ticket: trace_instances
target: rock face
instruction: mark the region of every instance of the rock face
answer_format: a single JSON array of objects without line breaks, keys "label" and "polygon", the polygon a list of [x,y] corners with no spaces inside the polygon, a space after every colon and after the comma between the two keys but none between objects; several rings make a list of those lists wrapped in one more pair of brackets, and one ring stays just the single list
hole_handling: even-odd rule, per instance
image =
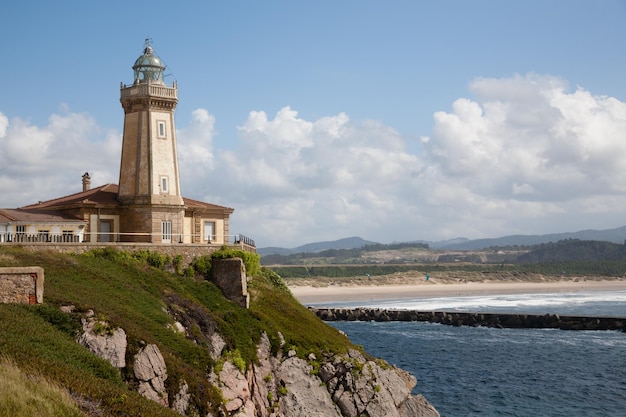
[{"label": "rock face", "polygon": [[276,372],[276,377],[279,385],[282,389],[282,393],[279,389],[280,398],[279,405],[279,411],[280,415],[297,417],[315,417],[336,416],[341,415],[339,407],[333,401],[333,399],[318,377],[311,375],[312,367],[304,360],[294,356],[284,360],[279,366]]},{"label": "rock face", "polygon": [[[214,342],[221,339],[213,323],[197,311],[187,309],[195,319],[189,319],[190,314],[177,316],[183,324],[192,324],[202,329],[202,335],[196,335],[194,339],[206,347],[218,364],[208,374],[206,381],[220,390],[221,404],[208,404],[212,408],[221,410],[214,417],[236,416],[241,417],[326,417],[330,416],[349,417],[439,417],[439,413],[420,395],[412,396],[411,391],[416,384],[416,379],[406,372],[379,361],[368,360],[360,351],[352,350],[342,355],[327,354],[321,359],[310,353],[307,359],[300,358],[293,349],[287,353],[272,354],[269,338],[263,334],[257,347],[257,361],[243,369],[224,356],[222,342]],[[133,356],[132,371],[138,383],[138,393],[185,416],[190,410],[191,395],[187,383],[183,380],[179,381],[178,391],[169,398],[166,386],[168,376],[167,365],[156,344],[147,344]],[[111,329],[105,321],[95,319],[92,311],[83,322],[84,333],[79,337],[78,341],[119,368],[125,367],[126,337],[123,329]],[[279,333],[279,339],[284,347],[284,340]],[[184,333],[189,337],[189,333],[185,328]]]},{"label": "rock face", "polygon": [[165,381],[167,378],[167,370],[165,362],[157,346],[153,344],[149,344],[139,351],[134,357],[133,369],[135,376],[139,382],[138,392],[142,395],[165,406],[169,406],[168,396],[165,387]]},{"label": "rock face", "polygon": [[250,389],[246,375],[240,370],[230,361],[225,361],[218,375],[212,372],[209,376],[209,382],[220,388],[224,401],[224,406],[230,415],[237,415],[254,417],[255,406],[252,401]]},{"label": "rock face", "polygon": [[415,378],[404,371],[386,365],[382,366],[373,361],[366,360],[360,352],[352,350],[346,357],[337,357],[331,362],[325,363],[320,369],[319,376],[326,385],[331,396],[341,410],[341,415],[348,417],[357,417],[362,415],[395,417],[422,416],[434,417],[439,415],[434,408],[427,403],[423,397],[411,397],[411,390],[416,384]]},{"label": "rock face", "polygon": [[[204,309],[193,303],[188,300],[182,299],[171,294],[167,299],[170,309],[169,313],[175,320],[174,330],[179,333],[183,333],[187,338],[192,339],[198,344],[207,348],[212,359],[217,360],[225,347],[226,343],[217,330],[217,324]],[[198,328],[201,332],[190,332],[188,329]]]},{"label": "rock face", "polygon": [[109,361],[115,368],[124,368],[126,365],[125,357],[127,345],[126,333],[122,328],[111,329],[105,321],[94,318],[94,312],[90,310],[87,314],[86,318],[82,319],[83,332],[78,339],[78,343],[86,347],[98,356]]},{"label": "rock face", "polygon": [[[415,378],[406,372],[388,365],[368,360],[358,351],[351,351],[346,355],[330,356],[319,361],[312,355],[307,360],[297,357],[292,350],[287,356],[271,356],[268,337],[264,334],[257,348],[258,364],[253,365],[244,373],[229,362],[225,362],[219,374],[211,373],[210,381],[221,389],[225,407],[230,416],[263,417],[323,417],[332,416],[355,417],[365,416],[374,417],[439,417],[439,413],[421,396],[412,396],[411,391],[416,383]],[[316,372],[311,363],[321,364]]]},{"label": "rock face", "polygon": [[189,393],[189,389],[188,385],[186,381],[182,381],[179,388],[179,392],[175,396],[173,400],[171,408],[178,412],[179,414],[184,415],[189,407],[189,402],[191,398],[191,394]]}]

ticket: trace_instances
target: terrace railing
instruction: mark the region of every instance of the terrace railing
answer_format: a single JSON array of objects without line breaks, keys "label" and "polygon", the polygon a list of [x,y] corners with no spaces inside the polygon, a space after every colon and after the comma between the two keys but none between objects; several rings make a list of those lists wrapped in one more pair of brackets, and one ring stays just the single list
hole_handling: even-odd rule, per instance
[{"label": "terrace railing", "polygon": [[0,242],[29,243],[80,243],[80,236],[67,234],[32,234],[18,233],[14,234],[4,233],[0,235]]},{"label": "terrace railing", "polygon": [[[81,236],[77,235],[63,234],[46,234],[6,233],[0,233],[0,243],[87,243],[91,241],[90,237],[93,233],[86,233],[81,242]],[[152,242],[144,242],[148,244],[155,244],[159,245],[163,243],[161,234],[132,233],[94,233],[98,236],[97,241],[98,244],[116,245],[125,242],[123,236],[145,236],[147,241],[152,239]],[[249,252],[256,252],[256,246],[254,240],[242,234],[225,236],[224,242],[228,245],[234,246]],[[171,244],[176,245],[183,244],[183,235],[171,236]],[[214,242],[208,244],[220,245]],[[192,243],[192,245],[197,245],[197,243]]]}]

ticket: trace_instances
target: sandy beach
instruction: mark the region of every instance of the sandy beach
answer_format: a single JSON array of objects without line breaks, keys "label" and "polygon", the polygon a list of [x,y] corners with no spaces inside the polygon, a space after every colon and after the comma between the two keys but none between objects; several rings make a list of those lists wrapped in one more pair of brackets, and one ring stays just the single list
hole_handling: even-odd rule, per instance
[{"label": "sandy beach", "polygon": [[385,285],[329,285],[321,287],[289,285],[289,287],[294,296],[303,304],[344,301],[366,301],[411,298],[454,297],[482,295],[509,294],[572,293],[587,291],[626,291],[626,280],[595,280],[562,280],[543,282],[483,282],[449,283],[423,282],[419,284]]}]

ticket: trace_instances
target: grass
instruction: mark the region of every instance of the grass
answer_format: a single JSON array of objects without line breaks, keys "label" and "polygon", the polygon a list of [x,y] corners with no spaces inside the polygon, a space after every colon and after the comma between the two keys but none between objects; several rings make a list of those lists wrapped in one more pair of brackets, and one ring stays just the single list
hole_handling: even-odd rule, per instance
[{"label": "grass", "polygon": [[[100,407],[111,415],[140,416],[176,416],[174,412],[140,396],[133,390],[133,378],[127,370],[118,371],[107,362],[96,357],[75,341],[81,328],[80,319],[89,308],[99,317],[106,317],[111,327],[124,329],[128,339],[127,363],[145,343],[157,344],[166,361],[169,376],[165,384],[171,398],[182,380],[186,381],[192,395],[192,404],[201,416],[210,412],[208,403],[218,404],[221,395],[218,389],[207,384],[206,374],[215,364],[208,352],[204,335],[208,328],[217,328],[227,345],[225,350],[238,355],[239,366],[256,361],[256,346],[262,332],[267,332],[274,350],[294,348],[302,358],[311,352],[318,354],[328,351],[341,353],[354,346],[336,330],[320,321],[294,298],[277,275],[265,269],[248,284],[251,294],[250,310],[244,309],[224,298],[220,290],[211,283],[201,278],[187,278],[160,270],[140,261],[117,255],[114,251],[91,255],[66,255],[53,252],[27,252],[18,247],[1,247],[0,252],[0,266],[42,266],[45,271],[44,304],[39,306],[17,305],[0,305],[0,354],[10,359],[18,368],[27,373],[36,373],[47,380]],[[172,330],[175,318],[187,325],[193,337],[189,338]],[[71,314],[59,312],[62,305],[75,305],[75,312]],[[283,335],[286,344],[281,347],[279,333]],[[7,400],[0,390],[0,403]]]},{"label": "grass", "polygon": [[36,373],[29,375],[23,372],[10,360],[6,358],[0,358],[0,395],[0,416],[27,417],[35,416],[44,417],[85,417],[83,415],[66,390]]},{"label": "grass", "polygon": [[331,352],[342,353],[346,351],[347,347],[356,348],[349,341],[346,336],[321,321],[305,307],[296,300],[282,283],[278,283],[271,277],[276,275],[271,271],[265,270],[266,278],[254,280],[249,284],[249,289],[255,302],[251,304],[251,312],[255,314],[261,322],[266,323],[273,349],[279,349],[279,341],[271,338],[280,331],[285,340],[284,351],[294,347],[299,357],[307,357],[309,353],[313,353],[319,357],[320,354]]}]

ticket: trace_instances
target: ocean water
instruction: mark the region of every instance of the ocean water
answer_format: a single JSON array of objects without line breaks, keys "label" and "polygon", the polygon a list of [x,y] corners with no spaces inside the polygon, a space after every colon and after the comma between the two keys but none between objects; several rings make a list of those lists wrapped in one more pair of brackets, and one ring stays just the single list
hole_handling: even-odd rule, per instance
[{"label": "ocean water", "polygon": [[501,295],[469,296],[458,297],[389,299],[368,301],[319,303],[314,304],[320,307],[364,307],[394,309],[408,309],[422,311],[456,311],[463,312],[550,314],[596,316],[626,317],[626,291],[596,292],[587,292]]},{"label": "ocean water", "polygon": [[[412,373],[419,381],[413,393],[422,393],[439,411],[443,417],[496,416],[540,416],[553,417],[626,416],[626,333],[611,331],[565,331],[554,329],[504,329],[456,327],[420,322],[331,322],[333,326],[345,332],[354,343],[362,345],[366,351]],[[388,300],[365,303],[331,303],[335,307],[368,306],[372,307],[493,312],[517,312],[626,317],[626,292],[590,292],[571,294],[544,294],[401,300]]]}]

